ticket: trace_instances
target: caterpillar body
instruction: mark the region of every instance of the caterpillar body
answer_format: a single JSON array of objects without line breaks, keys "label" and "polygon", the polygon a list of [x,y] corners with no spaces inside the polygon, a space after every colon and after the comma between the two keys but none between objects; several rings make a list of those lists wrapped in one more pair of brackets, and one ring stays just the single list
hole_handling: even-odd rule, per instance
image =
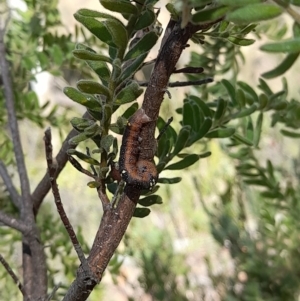
[{"label": "caterpillar body", "polygon": [[143,157],[140,157],[140,153],[143,151],[142,146],[142,139],[140,135],[143,127],[147,124],[152,121],[145,113],[143,109],[138,109],[129,119],[123,135],[122,143],[120,153],[119,165],[119,169],[121,176],[126,183],[135,187],[142,190],[143,189],[152,190],[156,183],[158,178],[158,175],[156,167],[152,159],[147,159]]}]

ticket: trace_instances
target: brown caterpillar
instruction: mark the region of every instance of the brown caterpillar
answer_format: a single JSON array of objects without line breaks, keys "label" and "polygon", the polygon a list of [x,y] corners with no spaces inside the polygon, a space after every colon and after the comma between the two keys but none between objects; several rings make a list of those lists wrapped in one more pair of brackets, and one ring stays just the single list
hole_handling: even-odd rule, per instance
[{"label": "brown caterpillar", "polygon": [[153,161],[144,158],[140,158],[140,154],[142,150],[141,147],[142,138],[140,136],[141,131],[143,127],[146,124],[152,121],[145,113],[143,109],[138,109],[129,119],[125,130],[123,136],[121,148],[120,152],[119,167],[120,172],[121,176],[126,183],[134,186],[139,189],[147,189],[152,190],[156,183],[158,178],[158,175],[156,167]]}]

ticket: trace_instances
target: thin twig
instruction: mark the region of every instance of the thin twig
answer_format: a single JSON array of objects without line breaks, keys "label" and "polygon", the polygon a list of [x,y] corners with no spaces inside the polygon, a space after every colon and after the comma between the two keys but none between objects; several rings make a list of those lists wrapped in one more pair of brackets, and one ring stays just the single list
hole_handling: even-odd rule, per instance
[{"label": "thin twig", "polygon": [[206,78],[204,79],[192,81],[178,82],[180,81],[174,82],[170,82],[168,86],[171,87],[175,87],[192,86],[201,85],[213,82],[213,78]]},{"label": "thin twig", "polygon": [[13,203],[17,208],[21,209],[21,197],[14,186],[10,176],[6,167],[2,161],[0,159],[0,175],[3,180],[4,184],[8,191],[10,196]]},{"label": "thin twig", "polygon": [[[32,202],[33,202],[34,214],[37,215],[39,209],[42,202],[49,191],[51,187],[50,184],[48,172],[46,170],[46,173],[37,186],[34,190],[31,196]],[[55,161],[57,162],[56,175],[55,173],[56,179],[65,166],[68,159],[67,150],[71,148],[75,148],[76,146],[72,145],[74,146],[69,145],[68,141],[76,135],[79,133],[74,129],[72,129],[67,136],[64,141],[60,150],[57,155],[56,154]],[[85,113],[82,117],[87,118],[89,113]]]},{"label": "thin twig", "polygon": [[7,226],[19,231],[24,234],[28,233],[30,231],[30,227],[28,226],[20,220],[13,217],[8,214],[3,212],[4,211],[0,211],[0,221],[4,223]]},{"label": "thin twig", "polygon": [[[4,36],[9,22],[11,17],[11,10],[7,10],[8,14],[7,18],[5,20],[3,28],[2,25],[1,23],[0,25],[2,28],[0,28],[0,40],[3,39]],[[1,12],[1,14],[3,14],[6,12]]]},{"label": "thin twig", "polygon": [[0,261],[4,267],[15,283],[22,294],[24,298],[26,301],[30,301],[29,297],[27,295],[24,287],[20,281],[17,276],[6,261],[2,255],[0,253]]},{"label": "thin twig", "polygon": [[[201,85],[213,82],[213,78],[204,78],[206,79],[202,79],[193,81],[184,81],[180,82],[178,81],[174,82],[170,82],[168,83],[168,87],[172,88],[175,87],[192,86]],[[148,81],[146,82],[138,82],[139,85],[143,87],[147,87],[149,83]]]},{"label": "thin twig", "polygon": [[102,186],[102,184],[97,190],[99,198],[100,198],[102,204],[103,210],[104,212],[108,210],[108,209],[112,207],[111,206],[110,201],[104,189],[104,192]]},{"label": "thin twig", "polygon": [[22,205],[26,212],[22,212],[24,217],[29,221],[31,221],[33,217],[32,212],[32,206],[30,200],[30,188],[28,176],[25,164],[22,146],[19,131],[17,117],[14,104],[14,94],[12,81],[10,73],[10,69],[9,64],[6,58],[6,49],[4,43],[4,37],[5,31],[8,21],[7,21],[3,29],[0,30],[0,62],[1,74],[3,83],[3,87],[5,98],[6,107],[8,115],[8,123],[12,137],[13,145],[16,161],[21,187],[21,192],[23,201]]},{"label": "thin twig", "polygon": [[45,142],[45,146],[46,158],[49,175],[52,191],[57,209],[58,212],[72,243],[80,261],[85,272],[87,276],[91,279],[93,279],[93,276],[80,244],[78,240],[75,232],[67,216],[62,203],[55,175],[56,169],[56,164],[53,162],[52,153],[51,131],[49,127],[45,132],[44,140]]},{"label": "thin twig", "polygon": [[202,73],[204,72],[204,68],[202,67],[196,67],[188,66],[190,67],[185,67],[180,69],[176,69],[172,72],[175,73],[182,73],[197,74]]},{"label": "thin twig", "polygon": [[61,285],[61,282],[60,282],[56,285],[55,285],[52,291],[47,298],[46,301],[51,301],[51,300],[54,296],[57,291]]}]

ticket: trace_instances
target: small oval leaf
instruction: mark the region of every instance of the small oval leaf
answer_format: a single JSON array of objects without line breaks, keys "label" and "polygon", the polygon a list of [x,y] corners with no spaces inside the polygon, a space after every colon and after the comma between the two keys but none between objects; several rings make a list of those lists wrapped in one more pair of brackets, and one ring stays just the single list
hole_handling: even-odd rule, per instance
[{"label": "small oval leaf", "polygon": [[115,98],[113,102],[114,105],[119,105],[132,102],[133,101],[137,99],[143,92],[143,90],[136,81],[132,81],[132,82],[120,91]]},{"label": "small oval leaf", "polygon": [[143,36],[127,53],[125,56],[124,60],[126,61],[127,60],[133,59],[141,55],[142,54],[148,53],[156,43],[158,39],[158,38],[157,34],[153,31],[151,31]]},{"label": "small oval leaf", "polygon": [[149,215],[151,211],[149,208],[135,208],[133,215],[134,217],[143,218]]},{"label": "small oval leaf", "polygon": [[65,87],[63,91],[66,96],[67,96],[74,101],[86,107],[100,112],[101,110],[101,106],[98,100],[94,97],[92,95],[83,93],[72,87]]},{"label": "small oval leaf", "polygon": [[235,133],[235,129],[233,128],[221,128],[213,130],[205,135],[206,138],[226,138],[230,137]]},{"label": "small oval leaf", "polygon": [[177,170],[184,169],[192,165],[198,161],[200,157],[198,156],[200,155],[192,154],[185,157],[185,158],[176,163],[170,165],[166,167],[165,168],[165,169],[172,170]]},{"label": "small oval leaf", "polygon": [[235,23],[239,25],[253,23],[265,20],[272,19],[278,16],[283,12],[282,8],[276,5],[259,3],[261,4],[254,4],[246,5],[231,12],[227,14],[226,19]]},{"label": "small oval leaf", "polygon": [[195,23],[205,23],[210,21],[214,21],[222,17],[226,14],[229,9],[229,7],[223,6],[220,6],[211,8],[201,10],[195,13],[192,17],[192,21]]},{"label": "small oval leaf", "polygon": [[175,177],[173,178],[160,178],[158,179],[158,183],[169,184],[174,184],[178,183],[183,179],[180,177]]},{"label": "small oval leaf", "polygon": [[158,195],[149,195],[151,196],[147,196],[144,198],[139,200],[138,203],[143,206],[146,207],[152,206],[152,205],[156,204],[160,204],[164,203],[162,201],[162,197]]},{"label": "small oval leaf", "polygon": [[294,39],[285,40],[278,42],[274,43],[266,44],[260,47],[261,50],[268,52],[273,52],[278,53],[276,52],[287,53],[299,53],[300,51],[300,38],[296,38]]},{"label": "small oval leaf", "polygon": [[138,12],[136,7],[128,1],[120,0],[100,0],[100,3],[107,9],[111,11],[118,12],[124,14],[134,14],[134,16]]},{"label": "small oval leaf", "polygon": [[108,88],[101,84],[97,82],[90,80],[79,80],[77,83],[77,88],[83,92],[90,94],[96,94],[105,95],[106,97],[110,97],[110,92]]}]

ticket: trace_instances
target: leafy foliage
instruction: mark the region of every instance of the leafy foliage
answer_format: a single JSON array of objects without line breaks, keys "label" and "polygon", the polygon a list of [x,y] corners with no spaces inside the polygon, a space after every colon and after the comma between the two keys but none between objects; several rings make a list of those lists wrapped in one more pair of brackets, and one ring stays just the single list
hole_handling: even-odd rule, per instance
[{"label": "leafy foliage", "polygon": [[[299,295],[298,280],[299,261],[298,242],[299,188],[298,160],[294,162],[295,168],[291,177],[287,177],[288,170],[275,165],[271,157],[262,163],[259,154],[263,129],[270,118],[270,127],[280,127],[280,133],[289,138],[300,138],[300,104],[297,99],[289,98],[288,82],[282,77],[282,87],[274,91],[266,80],[282,76],[298,61],[300,50],[300,21],[298,15],[291,13],[291,5],[300,6],[299,1],[275,1],[271,4],[261,0],[235,0],[197,1],[170,2],[166,6],[173,20],[181,22],[182,28],[189,22],[203,26],[191,39],[202,51],[192,52],[188,67],[202,66],[205,74],[185,74],[190,82],[212,76],[219,76],[218,80],[207,86],[194,87],[193,93],[186,95],[181,106],[176,111],[180,118],[179,124],[169,125],[158,141],[156,159],[158,172],[184,170],[211,155],[209,141],[219,141],[227,155],[234,159],[237,179],[227,183],[228,188],[225,194],[220,196],[220,206],[213,211],[204,206],[211,221],[211,230],[215,239],[221,246],[229,242],[230,255],[236,264],[234,276],[222,279],[226,285],[226,291],[221,297],[225,300],[292,300]],[[110,192],[118,194],[117,185],[109,174],[109,168],[118,155],[118,146],[116,134],[122,134],[127,120],[138,108],[136,100],[143,94],[143,90],[135,75],[148,63],[147,56],[157,42],[162,31],[161,25],[157,19],[156,0],[141,0],[134,2],[123,0],[100,0],[101,5],[107,9],[109,13],[81,8],[73,17],[85,28],[80,30],[85,38],[85,44],[77,43],[74,50],[72,35],[60,35],[52,29],[61,25],[57,7],[57,1],[53,0],[41,5],[39,1],[26,1],[29,10],[25,13],[17,10],[18,16],[12,19],[6,39],[13,78],[14,91],[19,119],[27,119],[42,127],[47,123],[60,128],[66,121],[64,113],[62,118],[57,117],[58,105],[49,110],[50,102],[41,105],[31,83],[40,72],[47,71],[56,76],[61,76],[66,69],[80,69],[83,78],[77,82],[76,88],[69,86],[64,89],[64,94],[76,103],[85,107],[90,117],[72,118],[71,125],[79,133],[68,142],[72,145],[88,145],[91,140],[94,148],[86,154],[72,148],[67,153],[90,165],[92,172],[105,181]],[[171,243],[163,237],[158,244],[142,252],[139,258],[143,273],[140,282],[154,300],[164,300],[172,296],[172,300],[186,300],[176,286],[176,274],[172,269],[175,262],[172,248],[167,248]],[[239,79],[240,66],[246,61],[240,47],[249,47],[262,37],[268,38],[272,34],[275,41],[261,45],[260,50],[269,53],[284,53],[285,57],[275,68],[262,74],[257,85]],[[45,242],[49,242],[48,260],[61,260],[66,278],[74,271],[75,265],[70,243],[66,244],[66,236],[52,215],[45,214],[39,222],[44,231],[42,237]],[[144,192],[134,213],[135,217],[143,218],[150,214],[150,206],[162,203],[163,199],[159,194],[159,184],[151,192]],[[2,131],[0,135],[0,158],[10,165],[13,161],[11,141],[6,132]],[[13,255],[13,245],[6,242],[20,240],[10,231],[1,227],[1,246],[8,255]],[[286,11],[294,18],[293,35],[286,37],[289,31],[286,25],[280,27],[276,19]],[[17,215],[5,192],[0,197],[0,209],[6,212]],[[5,128],[7,124],[7,117],[4,110],[4,96],[0,94],[0,127]],[[117,274],[123,261],[116,255],[109,268],[112,274]],[[158,179],[160,184],[176,184],[181,181],[182,177],[166,177]],[[248,230],[247,223],[251,218],[256,221],[256,236]],[[157,129],[162,132],[167,122],[160,116],[157,121]],[[55,284],[53,276],[58,272],[49,266],[51,286]],[[258,199],[253,204],[253,212],[245,210],[250,200]],[[246,273],[247,279],[243,281],[238,277],[240,272]],[[94,181],[87,184],[92,188],[98,187],[98,182]],[[235,282],[242,285],[238,293],[234,286]],[[260,23],[270,19],[274,25]],[[202,152],[195,151],[197,144],[201,146]],[[162,245],[167,251],[156,251]],[[79,230],[83,246],[87,247]],[[115,12],[121,14],[123,18],[115,16]]]}]

